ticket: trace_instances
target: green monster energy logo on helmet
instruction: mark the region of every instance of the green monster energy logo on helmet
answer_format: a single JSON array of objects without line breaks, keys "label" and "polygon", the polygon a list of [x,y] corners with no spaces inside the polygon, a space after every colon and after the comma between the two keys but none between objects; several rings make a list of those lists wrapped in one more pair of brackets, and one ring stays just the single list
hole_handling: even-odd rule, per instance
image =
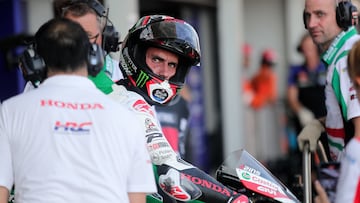
[{"label": "green monster energy logo on helmet", "polygon": [[147,81],[150,77],[144,72],[141,70],[139,76],[136,81],[137,86],[141,88],[145,85]]}]

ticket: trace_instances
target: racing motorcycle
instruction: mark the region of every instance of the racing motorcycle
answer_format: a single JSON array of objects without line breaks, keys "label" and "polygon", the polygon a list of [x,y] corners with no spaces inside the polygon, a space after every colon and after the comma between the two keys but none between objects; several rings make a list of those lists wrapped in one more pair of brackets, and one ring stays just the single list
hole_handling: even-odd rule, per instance
[{"label": "racing motorcycle", "polygon": [[251,155],[246,151],[247,150],[242,149],[234,152],[219,166],[216,172],[216,179],[226,186],[235,191],[243,194],[247,196],[251,202],[256,203],[271,202],[290,203],[300,203],[296,196],[279,180],[268,170],[259,162]]},{"label": "racing motorcycle", "polygon": [[[251,203],[301,203],[292,192],[266,168],[244,149],[242,149],[234,152],[220,165],[216,171],[216,179],[224,185],[238,193],[246,195]],[[161,196],[157,197],[152,196],[148,196],[147,202],[155,202],[159,203],[164,202]],[[9,199],[9,203],[13,203],[14,200],[13,192]],[[195,200],[194,202],[201,202]],[[152,195],[158,194],[156,193]]]},{"label": "racing motorcycle", "polygon": [[[246,150],[242,149],[234,152],[220,165],[216,171],[216,179],[225,186],[237,193],[247,196],[249,202],[254,203],[300,203],[296,196],[278,179],[267,169],[251,155]],[[151,197],[148,196],[147,203],[158,203],[179,202],[166,195],[156,193]],[[191,203],[205,203],[196,199],[191,201],[185,201]],[[196,189],[191,190],[186,191],[196,193]],[[190,196],[197,196],[195,193]],[[167,197],[169,199],[162,199]]]}]

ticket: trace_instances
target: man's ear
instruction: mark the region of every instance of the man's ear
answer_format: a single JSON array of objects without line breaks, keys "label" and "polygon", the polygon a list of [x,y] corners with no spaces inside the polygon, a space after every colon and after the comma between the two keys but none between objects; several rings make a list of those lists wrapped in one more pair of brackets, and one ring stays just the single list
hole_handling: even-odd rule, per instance
[{"label": "man's ear", "polygon": [[355,81],[353,82],[355,82],[354,86],[358,88],[360,88],[360,76],[356,76]]}]

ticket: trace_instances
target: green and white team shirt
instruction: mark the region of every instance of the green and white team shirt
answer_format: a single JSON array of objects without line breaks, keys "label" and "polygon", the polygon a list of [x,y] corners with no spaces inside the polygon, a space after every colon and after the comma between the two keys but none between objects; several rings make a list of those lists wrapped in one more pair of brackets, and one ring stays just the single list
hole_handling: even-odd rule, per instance
[{"label": "green and white team shirt", "polygon": [[[333,160],[339,160],[345,144],[345,123],[343,122],[348,122],[353,118],[360,116],[360,105],[356,96],[356,92],[350,79],[347,70],[347,55],[352,46],[360,37],[353,26],[346,31],[341,32],[334,40],[329,48],[322,57],[327,67],[327,74],[325,91],[327,112],[326,121],[326,131],[327,133],[330,151],[330,155]],[[353,133],[346,135],[352,137]]]}]

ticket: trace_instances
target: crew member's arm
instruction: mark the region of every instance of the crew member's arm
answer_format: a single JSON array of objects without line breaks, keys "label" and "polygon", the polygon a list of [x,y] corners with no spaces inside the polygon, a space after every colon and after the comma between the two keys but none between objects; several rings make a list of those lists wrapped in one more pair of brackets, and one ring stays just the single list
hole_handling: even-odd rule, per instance
[{"label": "crew member's arm", "polygon": [[354,137],[360,137],[360,117],[356,117],[352,119],[352,121],[354,125]]},{"label": "crew member's arm", "polygon": [[292,111],[296,113],[300,110],[301,106],[301,105],[298,99],[298,88],[294,85],[289,85],[287,89],[287,100]]},{"label": "crew member's arm", "polygon": [[7,132],[5,126],[5,118],[7,118],[7,115],[5,115],[5,103],[1,104],[0,105],[0,158],[1,162],[0,173],[0,203],[7,203],[10,194],[9,193],[9,189],[11,186],[13,182],[12,169],[12,165],[9,141],[6,136],[5,133]]},{"label": "crew member's arm", "polygon": [[330,203],[330,202],[328,198],[327,194],[325,190],[321,185],[319,181],[315,181],[314,183],[315,189],[318,195],[315,197],[314,202],[317,203]]},{"label": "crew member's arm", "polygon": [[5,187],[0,186],[0,203],[8,203],[9,193],[8,189]]},{"label": "crew member's arm", "polygon": [[145,203],[146,201],[146,193],[128,193],[129,198],[129,202],[132,203]]},{"label": "crew member's arm", "polygon": [[306,124],[307,124],[312,120],[314,119],[314,115],[310,110],[303,106],[299,100],[298,99],[298,88],[294,85],[290,85],[287,90],[287,99],[289,103],[289,105],[291,109],[297,116],[303,128]]}]

